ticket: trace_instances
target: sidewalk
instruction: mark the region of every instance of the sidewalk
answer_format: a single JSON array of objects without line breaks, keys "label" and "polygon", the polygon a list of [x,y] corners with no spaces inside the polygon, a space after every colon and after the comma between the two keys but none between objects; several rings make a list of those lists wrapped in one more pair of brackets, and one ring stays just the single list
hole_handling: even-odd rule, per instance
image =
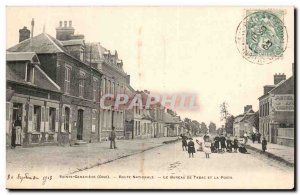
[{"label": "sidewalk", "polygon": [[256,142],[254,144],[249,140],[246,147],[247,147],[247,149],[253,150],[276,160],[283,162],[289,166],[294,166],[294,147],[290,147],[276,144],[273,144],[268,142],[267,147],[267,149],[265,153],[262,152],[262,146]]},{"label": "sidewalk", "polygon": [[161,146],[165,143],[171,143],[178,139],[177,137],[164,137],[162,138],[157,138],[138,140],[117,140],[116,144],[118,148],[114,150],[109,148],[110,143],[109,141],[98,143],[91,143],[73,147],[69,146],[65,147],[57,146],[45,146],[29,148],[25,148],[7,149],[6,151],[7,173],[31,173],[35,172],[39,173],[43,172],[48,173],[54,172],[59,173],[62,175],[73,173],[90,168],[122,158],[135,154],[137,154],[150,149]]}]

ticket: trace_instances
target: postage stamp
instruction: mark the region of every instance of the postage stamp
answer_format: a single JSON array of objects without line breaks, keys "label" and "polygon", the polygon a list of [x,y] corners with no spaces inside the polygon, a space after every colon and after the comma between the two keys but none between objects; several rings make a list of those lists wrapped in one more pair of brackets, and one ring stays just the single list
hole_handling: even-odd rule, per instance
[{"label": "postage stamp", "polygon": [[253,63],[260,64],[267,64],[278,59],[283,57],[283,54],[286,48],[288,40],[288,36],[283,20],[284,12],[279,10],[246,10],[246,17],[242,20],[237,29],[236,34],[236,41],[237,47],[239,51],[245,59]]}]

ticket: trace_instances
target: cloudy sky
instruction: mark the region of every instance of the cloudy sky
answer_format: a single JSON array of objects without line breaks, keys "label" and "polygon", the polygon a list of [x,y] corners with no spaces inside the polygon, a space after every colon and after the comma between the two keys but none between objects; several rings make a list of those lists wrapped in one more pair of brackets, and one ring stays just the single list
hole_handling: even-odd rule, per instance
[{"label": "cloudy sky", "polygon": [[263,94],[263,85],[273,84],[273,74],[278,73],[285,73],[288,77],[292,74],[293,52],[293,13],[288,11],[284,17],[289,39],[283,58],[266,65],[259,65],[246,61],[238,51],[235,42],[235,32],[245,13],[243,8],[237,7],[233,8],[173,7],[168,8],[150,7],[137,7],[133,8],[127,7],[62,7],[26,7],[20,8],[10,6],[7,10],[7,48],[18,43],[18,30],[24,26],[30,27],[31,18],[35,19],[34,35],[42,34],[44,26],[47,33],[55,37],[55,28],[59,25],[59,21],[72,20],[75,33],[84,34],[87,42],[92,41],[100,42],[106,48],[112,50],[117,49],[120,59],[123,59],[125,71],[131,75],[131,84],[136,89],[144,89],[164,93],[196,93],[201,107],[198,111],[184,111],[177,112],[183,117],[187,117],[208,123],[212,121],[221,126],[219,110],[219,105],[224,101],[228,102],[230,114],[236,115],[243,112],[243,107],[248,104],[253,105],[255,111],[259,108],[257,98]]}]

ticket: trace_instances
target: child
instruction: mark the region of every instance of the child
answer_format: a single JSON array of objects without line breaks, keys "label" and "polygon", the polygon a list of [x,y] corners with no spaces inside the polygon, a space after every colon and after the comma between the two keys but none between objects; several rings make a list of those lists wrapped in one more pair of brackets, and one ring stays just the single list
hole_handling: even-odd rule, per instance
[{"label": "child", "polygon": [[211,152],[211,144],[208,140],[208,142],[205,142],[204,145],[204,151],[207,159],[208,157],[209,159],[209,155]]},{"label": "child", "polygon": [[187,151],[187,137],[184,135],[180,136],[182,137],[182,147],[183,151]]},{"label": "child", "polygon": [[262,141],[262,149],[264,153],[267,149],[267,141],[265,137],[264,137]]},{"label": "child", "polygon": [[191,155],[194,159],[195,148],[194,143],[192,140],[194,139],[190,138],[189,139],[190,141],[188,143],[188,148],[189,158],[191,158]]},{"label": "child", "polygon": [[237,153],[238,145],[239,142],[237,136],[235,136],[234,140],[233,149],[234,147],[234,152]]}]

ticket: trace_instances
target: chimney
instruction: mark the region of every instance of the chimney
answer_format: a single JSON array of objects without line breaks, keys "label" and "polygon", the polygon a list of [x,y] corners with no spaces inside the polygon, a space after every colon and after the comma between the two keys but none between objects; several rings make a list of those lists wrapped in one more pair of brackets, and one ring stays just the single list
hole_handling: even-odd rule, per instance
[{"label": "chimney", "polygon": [[247,105],[245,106],[244,107],[244,113],[245,113],[251,109],[252,109],[252,105]]},{"label": "chimney", "polygon": [[283,72],[282,74],[278,73],[280,74],[275,74],[274,77],[274,85],[276,85],[281,82],[281,81],[286,80],[286,76]]},{"label": "chimney", "polygon": [[68,27],[68,22],[66,21],[64,21],[64,24],[61,20],[59,23],[59,27],[56,28],[56,39],[61,40],[59,41],[71,40],[74,35],[75,30],[72,26],[72,21],[69,21],[69,25]]},{"label": "chimney", "polygon": [[273,85],[265,85],[264,88],[264,95],[268,93],[270,91],[276,86]]},{"label": "chimney", "polygon": [[30,29],[29,31],[25,25],[22,30],[21,28],[19,31],[19,42],[21,42],[25,40],[30,38]]},{"label": "chimney", "polygon": [[34,18],[32,18],[31,25],[31,38],[33,38],[34,24]]}]

